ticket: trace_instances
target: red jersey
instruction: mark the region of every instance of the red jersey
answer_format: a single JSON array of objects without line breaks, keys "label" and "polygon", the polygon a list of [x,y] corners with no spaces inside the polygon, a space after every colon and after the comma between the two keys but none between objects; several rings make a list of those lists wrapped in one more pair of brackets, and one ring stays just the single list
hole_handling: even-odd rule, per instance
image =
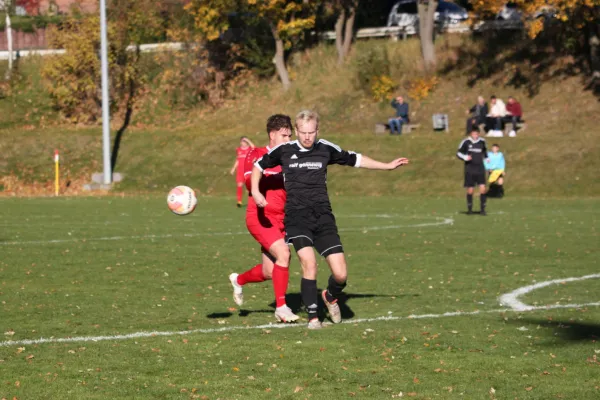
[{"label": "red jersey", "polygon": [[[268,204],[264,209],[264,214],[283,217],[287,195],[285,189],[281,166],[265,169],[259,185],[259,190],[265,197]],[[267,146],[260,148],[255,148],[250,151],[245,160],[244,167],[244,175],[246,186],[250,194],[247,209],[247,213],[258,214],[259,210],[254,201],[251,195],[251,175],[254,163],[270,150]]]},{"label": "red jersey", "polygon": [[237,148],[236,149],[236,157],[238,164],[236,172],[236,179],[239,183],[244,181],[244,163],[247,156],[250,152],[252,149],[251,147],[243,148],[239,147]]}]

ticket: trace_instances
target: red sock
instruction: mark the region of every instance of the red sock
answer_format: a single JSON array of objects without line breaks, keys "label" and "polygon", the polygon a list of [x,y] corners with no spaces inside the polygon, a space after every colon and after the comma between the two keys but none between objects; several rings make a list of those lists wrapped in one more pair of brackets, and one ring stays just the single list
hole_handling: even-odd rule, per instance
[{"label": "red sock", "polygon": [[243,188],[242,186],[238,186],[237,189],[237,202],[241,203],[242,202],[243,192]]},{"label": "red sock", "polygon": [[280,266],[275,263],[273,271],[272,277],[274,292],[276,300],[276,307],[280,307],[286,304],[285,296],[287,291],[289,279],[289,268]]},{"label": "red sock", "polygon": [[262,282],[268,280],[264,276],[262,269],[262,264],[259,264],[241,274],[237,278],[237,283],[242,286],[247,283]]}]

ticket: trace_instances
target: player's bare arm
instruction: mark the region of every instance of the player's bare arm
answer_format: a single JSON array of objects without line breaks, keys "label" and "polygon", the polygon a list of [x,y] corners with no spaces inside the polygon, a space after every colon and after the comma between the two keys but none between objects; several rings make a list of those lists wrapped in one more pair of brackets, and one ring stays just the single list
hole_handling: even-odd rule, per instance
[{"label": "player's bare arm", "polygon": [[384,163],[379,161],[374,160],[364,155],[362,155],[360,164],[360,168],[375,170],[394,170],[404,165],[409,164],[409,159],[401,157],[394,160],[388,163]]},{"label": "player's bare arm", "polygon": [[263,208],[268,204],[265,198],[261,192],[260,194],[259,186],[260,180],[262,176],[262,171],[258,167],[254,166],[252,171],[251,178],[251,193],[254,200],[257,206]]},{"label": "player's bare arm", "polygon": [[233,166],[230,171],[230,174],[233,175],[235,173],[239,163],[237,159],[236,160],[233,165]]}]

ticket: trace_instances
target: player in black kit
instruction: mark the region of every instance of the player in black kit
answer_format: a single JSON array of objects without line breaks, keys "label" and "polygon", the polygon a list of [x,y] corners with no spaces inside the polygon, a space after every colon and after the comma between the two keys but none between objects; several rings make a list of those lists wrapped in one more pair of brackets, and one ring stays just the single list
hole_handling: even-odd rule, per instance
[{"label": "player in black kit", "polygon": [[475,185],[479,185],[481,208],[480,215],[486,215],[486,173],[484,165],[484,160],[488,157],[485,139],[479,137],[479,132],[478,127],[474,127],[471,132],[469,137],[461,142],[458,149],[457,157],[465,162],[465,170],[464,186],[467,190],[467,200],[468,214],[472,214],[473,200],[473,194]]},{"label": "player in black kit", "polygon": [[322,291],[321,295],[328,310],[333,323],[341,323],[341,312],[337,302],[346,284],[347,276],[347,267],[342,245],[329,199],[326,182],[328,165],[335,164],[378,170],[393,170],[410,162],[405,158],[399,158],[387,163],[376,161],[366,156],[343,150],[336,145],[323,139],[317,139],[319,119],[317,112],[303,111],[296,116],[295,129],[297,140],[277,146],[255,163],[251,177],[253,198],[259,207],[269,207],[257,187],[263,170],[281,165],[287,193],[284,224],[286,231],[286,241],[293,244],[299,258],[303,272],[301,284],[301,293],[303,302],[307,308],[310,329],[319,329],[322,325],[318,318],[317,308],[318,296],[316,279],[317,275],[317,264],[313,247],[326,259],[331,271],[327,289]]}]

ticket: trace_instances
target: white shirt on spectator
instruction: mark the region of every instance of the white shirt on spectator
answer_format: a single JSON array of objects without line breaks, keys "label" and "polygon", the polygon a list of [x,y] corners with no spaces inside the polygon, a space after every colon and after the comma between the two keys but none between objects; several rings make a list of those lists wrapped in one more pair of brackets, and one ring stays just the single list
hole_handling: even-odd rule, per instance
[{"label": "white shirt on spectator", "polygon": [[494,105],[493,104],[490,111],[489,116],[501,117],[505,117],[507,114],[506,106],[504,102],[500,99],[496,99],[496,101]]}]

